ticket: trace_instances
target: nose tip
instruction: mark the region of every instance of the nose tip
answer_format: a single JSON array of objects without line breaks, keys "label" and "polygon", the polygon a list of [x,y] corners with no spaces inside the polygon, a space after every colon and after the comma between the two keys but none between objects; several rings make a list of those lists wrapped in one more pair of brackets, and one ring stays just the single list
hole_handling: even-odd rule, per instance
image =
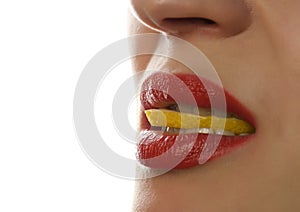
[{"label": "nose tip", "polygon": [[243,0],[166,0],[131,0],[131,3],[133,10],[140,21],[147,26],[157,31],[162,31],[171,34],[181,34],[185,33],[198,32],[202,34],[207,34],[219,37],[227,37],[236,35],[246,30],[251,25],[251,11],[249,5]]}]

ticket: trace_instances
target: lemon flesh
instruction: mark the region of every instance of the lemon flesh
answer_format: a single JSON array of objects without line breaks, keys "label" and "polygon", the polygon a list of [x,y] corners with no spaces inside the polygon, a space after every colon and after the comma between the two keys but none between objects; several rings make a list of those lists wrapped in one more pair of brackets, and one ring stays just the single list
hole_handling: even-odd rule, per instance
[{"label": "lemon flesh", "polygon": [[242,134],[250,134],[255,132],[255,128],[251,125],[245,121],[232,117],[227,117],[205,116],[201,116],[193,114],[187,113],[182,113],[175,111],[164,109],[150,109],[145,111],[146,116],[151,126],[160,127],[165,127],[186,129],[201,128],[206,128],[211,129],[215,131],[222,130],[227,131],[231,131],[237,135]]}]

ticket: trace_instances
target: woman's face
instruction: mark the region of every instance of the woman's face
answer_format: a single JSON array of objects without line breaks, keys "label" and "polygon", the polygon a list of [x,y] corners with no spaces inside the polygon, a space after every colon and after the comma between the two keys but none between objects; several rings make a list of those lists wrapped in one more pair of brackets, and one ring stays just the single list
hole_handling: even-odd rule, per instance
[{"label": "woman's face", "polygon": [[[153,33],[161,33],[156,30],[176,36],[189,42],[204,52],[214,66],[226,90],[234,96],[249,109],[255,120],[256,133],[254,138],[242,147],[205,164],[182,170],[173,170],[161,176],[137,182],[135,207],[136,211],[264,211],[300,211],[300,179],[300,58],[300,1],[296,0],[191,0],[130,0],[139,20],[131,16],[130,34]],[[151,68],[170,70],[175,68],[179,72],[186,72],[183,68],[167,58],[152,58],[152,56],[140,56],[133,61],[136,72],[147,68],[151,59]]]}]

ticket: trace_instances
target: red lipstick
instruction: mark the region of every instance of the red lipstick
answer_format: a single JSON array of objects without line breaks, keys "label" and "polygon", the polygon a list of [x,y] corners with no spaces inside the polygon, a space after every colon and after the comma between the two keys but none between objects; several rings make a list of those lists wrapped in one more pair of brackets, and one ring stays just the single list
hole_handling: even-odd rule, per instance
[{"label": "red lipstick", "polygon": [[[178,132],[172,133],[159,129],[154,129],[149,123],[144,113],[142,113],[141,122],[141,131],[139,135],[139,140],[137,153],[137,157],[140,163],[148,167],[159,169],[182,169],[200,165],[204,162],[200,159],[205,155],[208,148],[214,141],[218,141],[212,153],[206,160],[209,161],[225,154],[249,140],[254,134],[248,135],[228,136],[215,134],[193,133],[182,133]],[[242,119],[255,126],[254,120],[252,114],[235,98],[231,95],[223,88],[209,81],[194,74],[186,74],[180,73],[172,74],[165,72],[156,72],[148,77],[143,83],[141,88],[140,99],[142,107],[142,112],[149,109],[163,109],[168,108],[173,104],[195,105],[200,108],[209,108],[213,105],[214,109],[218,109],[222,108],[222,103],[218,104],[218,100],[225,96],[226,106],[225,110],[229,114],[233,114]],[[212,97],[215,103],[211,104]]]}]

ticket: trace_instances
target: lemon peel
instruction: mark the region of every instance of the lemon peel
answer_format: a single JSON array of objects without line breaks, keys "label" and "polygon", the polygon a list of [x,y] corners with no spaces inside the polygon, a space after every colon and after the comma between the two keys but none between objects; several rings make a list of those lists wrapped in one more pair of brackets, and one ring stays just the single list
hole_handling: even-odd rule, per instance
[{"label": "lemon peel", "polygon": [[247,122],[243,120],[233,117],[229,117],[205,116],[201,116],[193,114],[187,113],[182,113],[175,111],[164,109],[148,109],[150,110],[145,110],[145,114],[151,126],[160,127],[166,127],[186,129],[199,128],[208,128],[214,130],[214,131],[221,130],[234,132],[236,135],[243,134],[250,134],[255,132],[255,128]]}]

